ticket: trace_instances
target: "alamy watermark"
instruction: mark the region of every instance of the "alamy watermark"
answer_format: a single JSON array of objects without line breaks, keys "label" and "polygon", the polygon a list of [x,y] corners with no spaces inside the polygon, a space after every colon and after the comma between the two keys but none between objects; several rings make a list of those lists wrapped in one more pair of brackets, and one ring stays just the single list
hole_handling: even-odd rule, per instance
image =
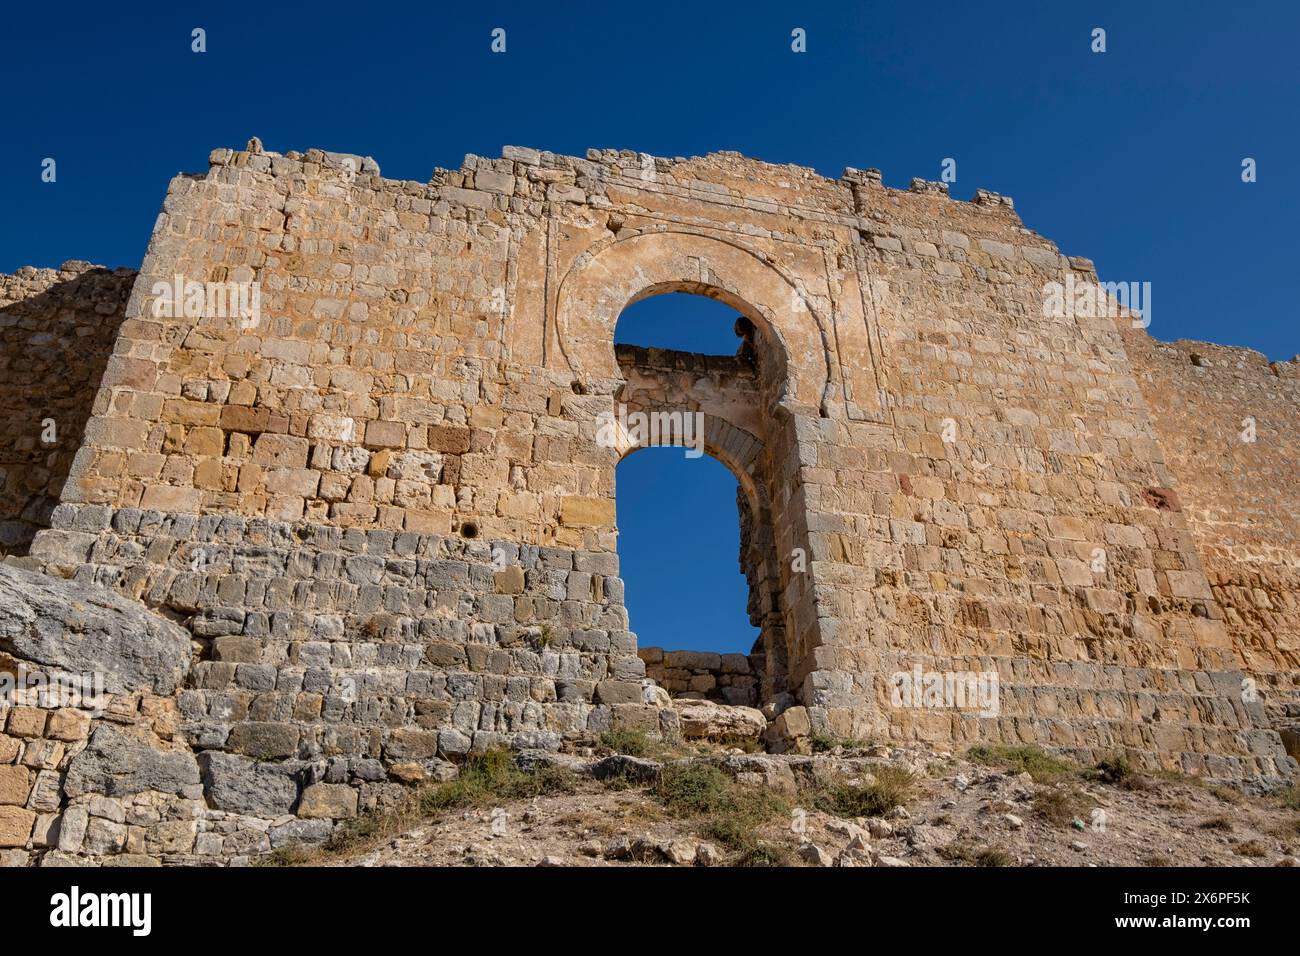
[{"label": "alamy watermark", "polygon": [[48,709],[75,708],[101,714],[107,705],[104,673],[77,674],[59,671],[48,673],[41,671],[33,672],[20,663],[15,672],[0,672],[0,701],[10,706],[35,706]]},{"label": "alamy watermark", "polygon": [[623,450],[641,447],[684,447],[686,458],[698,458],[704,456],[704,413],[697,411],[629,411],[626,405],[620,404],[616,412],[605,411],[598,414],[596,442],[599,447]]},{"label": "alamy watermark", "polygon": [[897,671],[891,677],[891,701],[894,707],[902,709],[928,709],[975,710],[980,717],[997,717],[1000,713],[999,675],[994,671],[979,672],[961,671],[923,671],[920,664],[916,664],[911,672]]},{"label": "alamy watermark", "polygon": [[1094,282],[1076,279],[1074,273],[1068,273],[1064,283],[1050,282],[1043,287],[1043,316],[1049,318],[1097,318],[1102,317],[1119,318],[1122,309],[1131,314],[1133,328],[1148,328],[1152,321],[1151,282]]},{"label": "alamy watermark", "polygon": [[187,279],[178,273],[171,281],[161,280],[152,284],[151,293],[154,297],[153,314],[154,318],[221,319],[237,320],[242,331],[259,326],[261,315],[261,291],[259,282],[202,282]]}]

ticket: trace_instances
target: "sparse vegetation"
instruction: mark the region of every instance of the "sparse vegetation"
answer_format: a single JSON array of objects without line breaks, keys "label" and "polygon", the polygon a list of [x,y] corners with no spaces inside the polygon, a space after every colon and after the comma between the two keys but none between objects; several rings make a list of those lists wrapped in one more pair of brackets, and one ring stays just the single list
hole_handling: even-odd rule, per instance
[{"label": "sparse vegetation", "polygon": [[1210,788],[1210,792],[1221,801],[1229,804],[1236,805],[1243,803],[1244,799],[1244,795],[1239,791],[1230,787],[1221,785],[1217,785]]},{"label": "sparse vegetation", "polygon": [[1085,778],[1127,790],[1150,790],[1154,785],[1154,780],[1133,768],[1126,755],[1121,753],[1100,761],[1084,772]]},{"label": "sparse vegetation", "polygon": [[696,828],[701,835],[739,853],[739,865],[783,865],[787,851],[760,839],[757,830],[764,824],[790,811],[789,804],[778,795],[766,789],[743,787],[717,768],[698,762],[666,767],[654,792],[668,811],[675,816],[696,818]]},{"label": "sparse vegetation", "polygon": [[817,809],[842,817],[881,816],[902,805],[916,793],[916,778],[909,772],[896,767],[882,766],[873,770],[874,781],[868,784],[836,783],[823,787],[816,793],[813,802]]},{"label": "sparse vegetation", "polygon": [[1233,830],[1233,823],[1227,816],[1218,816],[1206,820],[1199,824],[1200,829],[1230,832]]},{"label": "sparse vegetation", "polygon": [[939,855],[950,862],[979,867],[1005,867],[1014,865],[1014,858],[1002,849],[989,847],[977,848],[965,843],[953,843],[938,850]]},{"label": "sparse vegetation", "polygon": [[1038,747],[1032,746],[976,745],[967,752],[967,759],[975,763],[998,767],[1015,773],[1028,772],[1036,783],[1051,783],[1064,778],[1078,775],[1080,768],[1072,762],[1050,754]]},{"label": "sparse vegetation", "polygon": [[[1132,845],[1102,843],[1099,864],[1127,862],[1149,867],[1182,866],[1191,858],[1242,865],[1292,861],[1300,834],[1300,817],[1290,809],[1294,790],[1260,798],[1206,783],[1157,791],[1100,794],[1088,781],[1131,792],[1134,773],[1122,758],[1107,758],[1084,770],[1033,747],[979,748],[975,756],[984,764],[1049,776],[1052,782],[1024,790],[1002,776],[978,773],[972,790],[951,792],[950,768],[932,781],[898,765],[846,762],[839,775],[801,785],[796,795],[737,779],[729,765],[724,771],[714,746],[707,756],[692,756],[700,744],[682,745],[669,757],[661,741],[639,731],[623,730],[600,735],[602,750],[661,759],[664,768],[654,784],[641,777],[599,781],[566,767],[524,762],[505,749],[470,755],[456,780],[427,785],[374,811],[340,823],[325,843],[283,848],[258,862],[264,865],[320,865],[342,860],[412,861],[411,848],[423,841],[441,864],[538,861],[542,852],[581,864],[584,857],[632,863],[690,865],[689,853],[700,840],[712,844],[724,865],[766,867],[800,865],[799,843],[811,841],[835,858],[850,834],[832,819],[886,816],[902,805],[912,813],[872,840],[873,851],[917,862],[980,867],[1016,866],[1026,851],[1036,861],[1071,860],[1069,828],[1086,829],[1091,807],[1105,805],[1134,827]],[[992,837],[1006,829],[983,815],[1026,811],[1058,832],[1054,838],[1041,822],[1004,841]],[[509,831],[483,838],[499,807],[509,815]],[[947,829],[913,841],[908,819]],[[807,809],[806,828],[790,826],[795,805]],[[1145,809],[1158,818],[1154,827],[1140,817]]]},{"label": "sparse vegetation", "polygon": [[778,867],[790,865],[790,853],[788,848],[765,842],[761,842],[741,852],[734,864],[741,867]]},{"label": "sparse vegetation", "polygon": [[432,816],[448,810],[495,801],[532,798],[540,795],[572,791],[574,787],[570,774],[560,768],[545,767],[533,772],[521,770],[515,763],[509,751],[494,749],[478,754],[470,754],[456,779],[425,789],[418,797],[419,810],[425,815]]},{"label": "sparse vegetation", "polygon": [[810,742],[813,753],[826,753],[833,752],[838,748],[847,751],[858,749],[862,749],[866,746],[860,741],[847,738],[837,738],[831,735],[820,733],[815,733],[810,737]]},{"label": "sparse vegetation", "polygon": [[1087,808],[1085,798],[1077,789],[1067,786],[1059,786],[1034,793],[1032,805],[1035,813],[1043,819],[1056,826],[1069,826],[1074,820],[1083,816]]},{"label": "sparse vegetation", "polygon": [[650,743],[644,731],[637,729],[623,729],[619,730],[609,730],[602,733],[599,739],[600,745],[616,753],[631,756],[643,756],[650,751]]}]

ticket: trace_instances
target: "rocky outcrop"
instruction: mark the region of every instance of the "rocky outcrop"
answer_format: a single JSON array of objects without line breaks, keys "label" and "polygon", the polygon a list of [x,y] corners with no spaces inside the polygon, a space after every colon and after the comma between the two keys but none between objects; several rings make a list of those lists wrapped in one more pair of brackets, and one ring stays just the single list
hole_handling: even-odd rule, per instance
[{"label": "rocky outcrop", "polygon": [[20,660],[77,675],[103,675],[104,691],[114,694],[145,690],[165,696],[176,691],[189,668],[192,654],[189,631],[148,611],[143,605],[101,587],[51,577],[9,565],[0,565],[0,651]]},{"label": "rocky outcrop", "polygon": [[679,716],[682,736],[688,739],[705,738],[715,740],[740,739],[758,739],[767,728],[767,720],[760,711],[749,707],[725,705],[706,700],[684,699],[674,699],[673,706]]}]

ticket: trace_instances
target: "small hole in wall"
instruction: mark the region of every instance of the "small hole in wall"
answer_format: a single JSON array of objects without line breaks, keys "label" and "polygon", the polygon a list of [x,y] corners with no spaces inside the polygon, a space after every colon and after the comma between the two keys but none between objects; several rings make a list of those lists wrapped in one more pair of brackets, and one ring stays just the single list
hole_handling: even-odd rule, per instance
[{"label": "small hole in wall", "polygon": [[574,394],[581,395],[586,395],[587,391],[584,385],[576,380],[571,383],[571,388]]},{"label": "small hole in wall", "polygon": [[461,525],[460,532],[461,536],[467,539],[473,539],[477,537],[479,532],[478,526],[472,522],[467,522]]}]

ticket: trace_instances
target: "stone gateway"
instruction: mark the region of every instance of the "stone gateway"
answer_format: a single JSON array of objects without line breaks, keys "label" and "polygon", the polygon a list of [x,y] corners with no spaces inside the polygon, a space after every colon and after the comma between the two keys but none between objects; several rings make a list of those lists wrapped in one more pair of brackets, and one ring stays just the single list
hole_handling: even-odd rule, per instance
[{"label": "stone gateway", "polygon": [[[1291,776],[1300,708],[1300,367],[1241,349],[1154,340],[1130,310],[1053,308],[1048,290],[1098,286],[1093,266],[1025,228],[1008,198],[984,191],[958,202],[938,183],[886,188],[878,171],[849,169],[838,179],[727,153],[673,160],[601,149],[577,159],[513,146],[421,183],[385,180],[371,158],[322,152],[271,154],[254,139],[245,151],[215,150],[207,172],[173,179],[139,273],[79,264],[0,277],[0,542],[6,595],[68,587],[53,618],[10,607],[0,613],[0,666],[109,670],[107,707],[94,711],[43,700],[0,706],[0,845],[8,863],[101,859],[232,862],[312,839],[412,782],[437,777],[473,748],[555,748],[617,728],[677,736],[684,720],[668,694],[713,698],[710,722],[762,723],[769,749],[806,751],[810,739],[1034,744],[1090,760],[1121,752],[1137,764],[1267,787]],[[600,433],[635,414],[692,424],[690,439],[736,474],[749,615],[762,634],[749,656],[638,649],[619,579],[614,469],[642,440]],[[614,323],[631,302],[671,291],[711,296],[740,312],[741,350],[731,359],[614,345]],[[899,693],[898,674],[980,684],[969,707]],[[217,286],[231,308],[156,307],[156,290]]]}]

